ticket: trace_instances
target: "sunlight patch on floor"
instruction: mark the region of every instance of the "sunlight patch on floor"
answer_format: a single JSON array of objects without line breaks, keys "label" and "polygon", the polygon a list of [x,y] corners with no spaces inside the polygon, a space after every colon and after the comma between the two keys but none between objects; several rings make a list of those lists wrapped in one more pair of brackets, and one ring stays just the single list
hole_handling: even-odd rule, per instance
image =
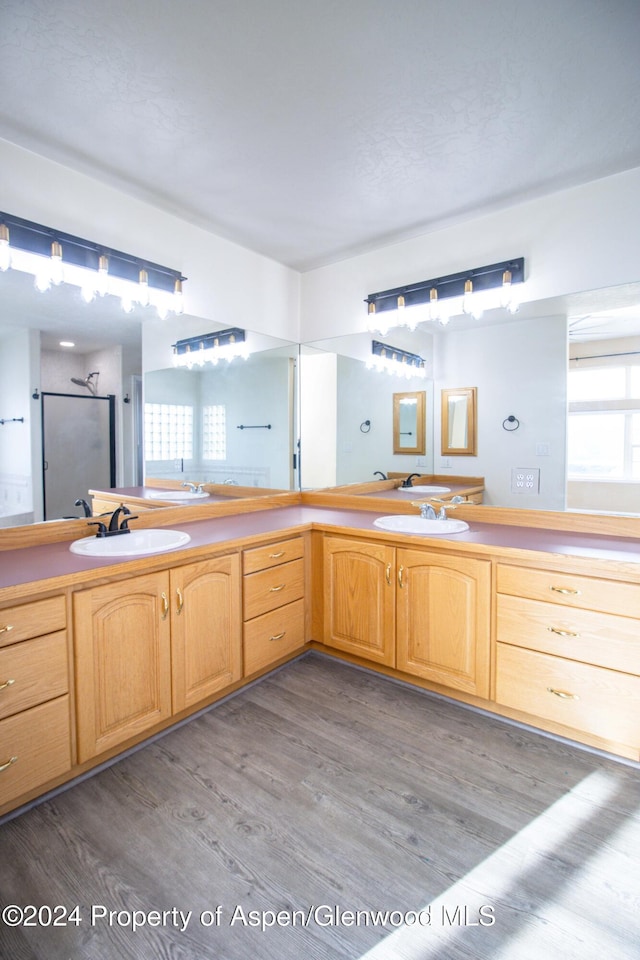
[{"label": "sunlight patch on floor", "polygon": [[[420,909],[429,911],[430,925],[416,922],[399,928],[361,956],[360,960],[421,960],[446,956],[446,946],[456,939],[474,942],[479,948],[486,940],[486,954],[478,948],[477,957],[539,959],[549,948],[569,956],[589,944],[609,960],[619,955],[607,950],[610,926],[612,946],[615,928],[619,947],[619,931],[611,908],[637,880],[639,868],[633,853],[640,845],[640,820],[631,818],[607,841],[588,851],[578,868],[565,853],[572,837],[612,801],[616,790],[616,778],[604,771],[594,771],[435,900]],[[581,895],[580,875],[600,874],[603,897],[593,905],[593,893]],[[624,910],[630,915],[639,913],[627,902]],[[540,892],[540,881],[543,874],[549,885]]]}]

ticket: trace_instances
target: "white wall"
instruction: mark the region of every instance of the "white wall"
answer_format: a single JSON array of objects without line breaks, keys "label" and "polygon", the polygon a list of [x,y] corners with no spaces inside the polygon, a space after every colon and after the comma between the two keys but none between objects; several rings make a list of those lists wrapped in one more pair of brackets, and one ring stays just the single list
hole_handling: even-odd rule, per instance
[{"label": "white wall", "polygon": [[[551,316],[521,320],[513,319],[506,323],[461,331],[450,329],[436,337],[434,368],[436,410],[434,436],[436,474],[485,476],[485,503],[506,507],[522,507],[532,509],[561,510],[565,508],[567,342],[565,316]],[[477,386],[478,435],[477,456],[450,456],[445,462],[441,455],[440,416],[440,389]],[[540,471],[539,494],[511,493],[511,468],[534,468]],[[503,420],[513,414],[521,425],[510,433],[503,428]]]},{"label": "white wall", "polygon": [[299,276],[296,272],[261,255],[228,241],[92,179],[0,139],[0,210],[34,221],[181,271],[188,278],[184,286],[185,312],[220,322],[225,326],[239,325],[294,341],[299,341]]},{"label": "white wall", "polygon": [[532,301],[570,293],[638,281],[640,255],[640,167],[633,170],[451,226],[400,243],[387,245],[362,255],[306,273],[302,278],[301,339],[308,341],[366,330],[365,297],[371,293],[520,256],[526,257],[527,300]]}]

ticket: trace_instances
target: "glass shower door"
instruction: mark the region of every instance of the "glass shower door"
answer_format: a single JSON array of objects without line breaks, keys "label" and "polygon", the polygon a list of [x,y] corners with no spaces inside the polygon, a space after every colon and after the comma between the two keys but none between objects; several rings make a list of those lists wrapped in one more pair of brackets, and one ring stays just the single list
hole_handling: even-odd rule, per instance
[{"label": "glass shower door", "polygon": [[88,500],[88,489],[108,489],[115,486],[115,434],[114,430],[115,400],[113,396],[103,397],[83,396],[42,392],[44,520],[83,515],[73,503],[80,498]]}]

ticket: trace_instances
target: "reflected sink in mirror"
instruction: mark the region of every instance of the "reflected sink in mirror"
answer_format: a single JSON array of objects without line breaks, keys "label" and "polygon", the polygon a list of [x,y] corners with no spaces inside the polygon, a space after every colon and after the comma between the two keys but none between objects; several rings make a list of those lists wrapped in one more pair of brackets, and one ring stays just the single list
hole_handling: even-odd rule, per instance
[{"label": "reflected sink in mirror", "polygon": [[209,497],[209,493],[205,491],[200,492],[196,492],[188,490],[183,491],[175,490],[169,490],[165,491],[152,491],[149,495],[150,498],[156,500],[166,500],[172,502],[187,501]]},{"label": "reflected sink in mirror", "polygon": [[429,485],[416,485],[409,487],[398,487],[397,490],[402,493],[407,493],[411,494],[424,495],[451,493],[451,488],[445,486]]},{"label": "reflected sink in mirror", "polygon": [[413,515],[382,516],[374,520],[374,526],[391,532],[423,535],[427,536],[448,535],[460,533],[469,529],[469,525],[464,521],[449,518],[442,520],[425,518]]},{"label": "reflected sink in mirror", "polygon": [[127,557],[158,553],[172,550],[185,545],[191,540],[190,535],[181,531],[158,528],[133,530],[126,534],[121,534],[109,537],[98,537],[94,536],[72,542],[69,547],[70,551],[81,556],[104,558],[114,558]]}]

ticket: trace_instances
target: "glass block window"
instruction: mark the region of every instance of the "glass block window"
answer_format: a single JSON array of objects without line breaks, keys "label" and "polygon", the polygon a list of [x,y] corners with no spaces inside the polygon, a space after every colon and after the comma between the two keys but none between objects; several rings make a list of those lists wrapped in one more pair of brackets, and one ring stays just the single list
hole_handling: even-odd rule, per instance
[{"label": "glass block window", "polygon": [[144,416],[144,432],[145,460],[156,461],[193,458],[193,407],[189,405],[145,403]]},{"label": "glass block window", "polygon": [[226,446],[226,409],[224,404],[203,406],[202,442],[203,448],[202,455],[204,460],[225,460],[227,455]]}]

